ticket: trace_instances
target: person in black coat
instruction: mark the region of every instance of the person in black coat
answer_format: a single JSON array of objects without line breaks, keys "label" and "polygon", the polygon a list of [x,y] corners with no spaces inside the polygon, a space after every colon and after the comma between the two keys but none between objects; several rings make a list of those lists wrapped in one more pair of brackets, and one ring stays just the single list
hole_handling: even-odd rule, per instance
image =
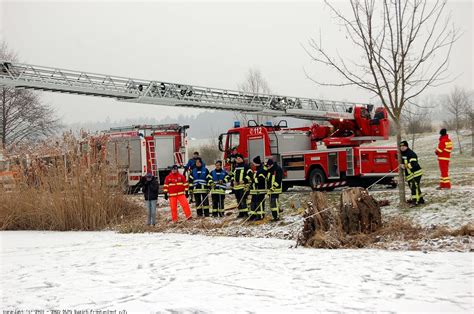
[{"label": "person in black coat", "polygon": [[407,181],[411,191],[411,199],[407,201],[414,206],[425,203],[424,199],[423,199],[420,185],[423,171],[419,163],[417,155],[414,151],[409,148],[407,140],[400,143],[400,147],[402,158],[403,163],[400,167],[405,170],[405,177]]},{"label": "person in black coat", "polygon": [[147,173],[145,177],[142,180],[142,190],[145,200],[146,207],[148,212],[147,225],[151,225],[155,226],[156,222],[156,210],[158,195],[159,188],[159,184],[157,178],[152,175],[152,173]]},{"label": "person in black coat", "polygon": [[272,214],[273,220],[279,220],[280,216],[280,211],[281,211],[280,207],[279,196],[282,192],[282,188],[283,172],[282,168],[275,162],[271,159],[269,159],[266,164],[267,172],[267,186],[269,190],[270,200],[270,207]]},{"label": "person in black coat", "polygon": [[250,220],[262,220],[265,215],[265,198],[268,191],[267,188],[267,172],[261,160],[260,156],[256,156],[252,161],[253,165],[255,166],[256,170],[253,177],[253,181],[251,185],[250,191],[251,199],[251,208],[249,212]]},{"label": "person in black coat", "polygon": [[247,204],[248,192],[253,179],[253,173],[241,154],[235,154],[235,166],[233,172],[231,172],[231,183],[233,192],[236,198],[238,210],[238,218],[243,218],[248,217],[248,213],[249,209]]}]

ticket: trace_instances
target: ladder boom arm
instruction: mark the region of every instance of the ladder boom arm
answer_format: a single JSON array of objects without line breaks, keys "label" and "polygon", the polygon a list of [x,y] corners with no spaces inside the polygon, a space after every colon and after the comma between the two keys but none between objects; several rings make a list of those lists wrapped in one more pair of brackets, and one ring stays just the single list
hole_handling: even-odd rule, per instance
[{"label": "ladder boom arm", "polygon": [[84,72],[9,62],[0,60],[0,86],[4,86],[83,95],[114,98],[120,101],[161,105],[247,112],[257,114],[293,117],[314,120],[324,120],[337,118],[350,119],[354,117],[351,109],[356,105],[355,103],[341,102],[266,94],[258,94],[232,90],[220,89],[165,82],[136,79]]}]

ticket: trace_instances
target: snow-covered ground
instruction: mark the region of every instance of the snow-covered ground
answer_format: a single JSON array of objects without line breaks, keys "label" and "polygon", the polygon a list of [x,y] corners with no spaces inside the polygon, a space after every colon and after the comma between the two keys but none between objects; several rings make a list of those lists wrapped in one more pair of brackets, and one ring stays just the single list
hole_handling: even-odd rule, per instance
[{"label": "snow-covered ground", "polygon": [[[421,183],[421,187],[426,205],[403,211],[397,208],[398,200],[398,190],[377,191],[373,191],[372,195],[378,199],[386,199],[392,202],[390,206],[382,208],[382,213],[386,216],[392,216],[401,215],[411,218],[417,223],[423,226],[442,225],[455,228],[474,222],[474,158],[470,156],[471,148],[471,137],[469,131],[465,130],[462,133],[461,142],[463,146],[464,153],[460,155],[459,146],[455,134],[449,134],[454,146],[450,164],[450,176],[452,183],[452,189],[443,191],[435,190],[439,182],[440,173],[439,172],[437,158],[434,152],[438,144],[439,135],[435,132],[431,134],[425,134],[416,139],[414,150],[417,154],[424,172]],[[392,138],[387,141],[378,141],[370,145],[393,145],[396,141]],[[407,187],[406,187],[407,196],[411,195]]]},{"label": "snow-covered ground", "polygon": [[373,250],[325,250],[290,248],[294,241],[272,239],[212,237],[157,233],[121,234],[109,232],[1,232],[1,310],[89,310],[94,309],[111,310],[179,312],[298,312],[335,311],[352,312],[356,311],[469,312],[474,308],[474,253],[444,253],[400,252]]},{"label": "snow-covered ground", "polygon": [[[402,211],[393,205],[382,208],[382,213],[387,217],[393,217],[401,214],[406,217],[412,218],[414,222],[426,227],[441,225],[456,228],[474,222],[474,186],[467,186],[453,185],[452,189],[440,191],[432,187],[423,188],[423,194],[428,204],[412,209]],[[398,196],[393,191],[389,192],[383,191],[376,191],[371,194],[377,199],[387,199],[396,205]]]}]

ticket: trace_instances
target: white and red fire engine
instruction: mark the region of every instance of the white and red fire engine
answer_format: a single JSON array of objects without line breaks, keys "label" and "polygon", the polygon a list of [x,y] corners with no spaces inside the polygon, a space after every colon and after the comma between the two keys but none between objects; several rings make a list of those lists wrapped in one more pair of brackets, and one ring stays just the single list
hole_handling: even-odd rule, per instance
[{"label": "white and red fire engine", "polygon": [[103,132],[108,138],[106,148],[106,159],[108,163],[116,167],[118,171],[117,175],[112,177],[126,190],[131,191],[136,191],[136,187],[140,180],[147,172],[152,172],[159,180],[162,185],[166,176],[170,172],[171,166],[175,164],[183,166],[186,156],[187,130],[189,126],[185,125],[181,126],[177,124],[163,124],[161,125],[140,125],[125,127],[112,128]]},{"label": "white and red fire engine", "polygon": [[[369,105],[355,105],[339,118],[334,120],[333,115],[327,119],[333,127],[320,125],[315,123],[308,127],[289,128],[285,120],[280,121],[276,126],[269,123],[265,125],[257,125],[252,119],[246,127],[240,127],[239,123],[219,138],[219,145],[229,168],[233,154],[240,153],[249,162],[258,155],[267,159],[271,158],[282,166],[284,173],[284,190],[295,185],[308,185],[315,189],[331,189],[341,185],[362,186],[367,186],[376,182],[395,186],[394,179],[398,163],[396,147],[363,147],[359,145],[381,139],[387,139],[389,131],[389,122],[385,108],[377,108],[372,115],[373,106]],[[222,142],[225,134],[225,143]]]}]

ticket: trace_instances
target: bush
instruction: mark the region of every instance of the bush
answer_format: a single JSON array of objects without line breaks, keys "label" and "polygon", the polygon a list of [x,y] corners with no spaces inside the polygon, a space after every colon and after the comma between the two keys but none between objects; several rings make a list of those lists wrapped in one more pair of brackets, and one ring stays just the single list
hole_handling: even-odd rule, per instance
[{"label": "bush", "polygon": [[81,143],[73,138],[69,137],[66,144],[68,153],[61,155],[52,147],[48,157],[37,157],[28,162],[28,167],[14,169],[17,174],[14,186],[7,191],[0,191],[0,230],[99,230],[139,211],[139,207],[128,199],[114,187],[110,186],[107,175],[110,171],[109,167],[100,160],[94,160],[92,152],[85,154],[80,153]]},{"label": "bush", "polygon": [[204,144],[196,148],[193,148],[188,151],[192,152],[197,151],[199,152],[201,157],[207,165],[211,165],[215,163],[215,161],[222,159],[222,152],[218,150],[218,145],[208,144]]}]

